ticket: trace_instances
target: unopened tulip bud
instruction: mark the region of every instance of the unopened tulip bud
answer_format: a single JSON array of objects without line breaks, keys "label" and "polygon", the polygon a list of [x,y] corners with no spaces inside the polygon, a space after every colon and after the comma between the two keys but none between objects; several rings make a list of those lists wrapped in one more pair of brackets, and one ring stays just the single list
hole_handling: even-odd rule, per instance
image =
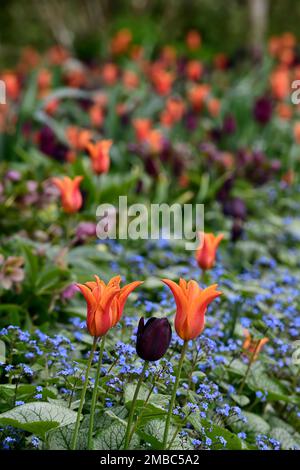
[{"label": "unopened tulip bud", "polygon": [[156,361],[163,357],[169,346],[171,340],[172,332],[170,324],[166,318],[160,319],[152,317],[144,324],[144,318],[142,317],[139,322],[137,334],[136,349],[138,356],[147,361]]}]

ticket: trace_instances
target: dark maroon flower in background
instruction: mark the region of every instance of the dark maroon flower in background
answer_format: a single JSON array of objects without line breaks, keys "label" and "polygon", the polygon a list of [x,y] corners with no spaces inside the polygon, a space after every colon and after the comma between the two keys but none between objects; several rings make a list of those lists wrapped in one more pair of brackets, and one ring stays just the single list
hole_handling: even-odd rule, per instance
[{"label": "dark maroon flower in background", "polygon": [[243,220],[239,219],[235,219],[233,222],[231,230],[231,241],[234,242],[238,241],[243,235],[244,231],[244,224]]},{"label": "dark maroon flower in background", "polygon": [[39,135],[39,145],[40,151],[51,157],[56,160],[60,161],[64,161],[66,159],[66,155],[68,151],[68,147],[58,141],[54,133],[50,127],[45,126],[40,129]]},{"label": "dark maroon flower in background", "polygon": [[226,114],[223,121],[223,133],[229,135],[233,134],[236,132],[237,126],[236,120],[233,114]]},{"label": "dark maroon flower in background", "polygon": [[197,127],[198,123],[198,118],[196,114],[192,111],[189,111],[185,116],[185,124],[186,128],[190,131],[194,131]]},{"label": "dark maroon flower in background", "polygon": [[238,219],[245,220],[247,215],[247,211],[246,206],[244,202],[241,198],[236,197],[225,200],[223,203],[223,209],[224,215],[227,215]]},{"label": "dark maroon flower in background", "polygon": [[253,114],[256,121],[262,124],[266,124],[270,121],[272,114],[273,109],[273,105],[271,99],[268,97],[261,97],[256,100],[256,101],[254,105]]},{"label": "dark maroon flower in background", "polygon": [[137,334],[136,347],[137,354],[143,359],[147,361],[156,361],[163,357],[167,350],[171,341],[172,333],[171,326],[167,318],[158,319],[152,316],[145,325],[143,316],[139,322]]}]

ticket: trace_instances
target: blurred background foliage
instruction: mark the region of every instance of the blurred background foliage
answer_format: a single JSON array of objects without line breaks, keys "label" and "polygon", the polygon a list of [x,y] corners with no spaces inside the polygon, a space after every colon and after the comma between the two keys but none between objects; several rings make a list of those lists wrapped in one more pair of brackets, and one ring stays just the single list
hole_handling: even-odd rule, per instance
[{"label": "blurred background foliage", "polygon": [[260,3],[266,11],[263,29],[268,36],[289,30],[299,37],[300,0],[97,0],[0,0],[0,60],[6,64],[14,63],[21,47],[31,45],[42,50],[55,43],[59,43],[71,49],[84,59],[98,55],[106,50],[107,38],[118,29],[125,26],[133,31],[135,42],[142,41],[155,47],[159,42],[177,44],[188,30],[194,28],[200,30],[207,53],[222,50],[227,53],[246,47],[253,38],[253,25],[250,10],[254,3]]}]

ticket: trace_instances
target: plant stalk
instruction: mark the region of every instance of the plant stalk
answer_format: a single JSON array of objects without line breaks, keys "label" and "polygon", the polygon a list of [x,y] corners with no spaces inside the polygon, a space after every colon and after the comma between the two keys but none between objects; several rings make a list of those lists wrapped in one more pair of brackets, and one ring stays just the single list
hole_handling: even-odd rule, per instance
[{"label": "plant stalk", "polygon": [[131,440],[131,432],[130,434],[133,419],[134,415],[135,407],[139,392],[141,386],[145,376],[145,373],[147,369],[148,365],[148,361],[145,361],[144,364],[143,369],[138,381],[133,398],[129,415],[127,425],[125,436],[124,450],[127,450]]},{"label": "plant stalk", "polygon": [[176,394],[179,383],[182,367],[185,355],[188,343],[189,342],[185,341],[182,348],[181,355],[180,359],[176,376],[176,380],[173,389],[171,399],[169,406],[168,413],[165,426],[163,441],[163,450],[165,450],[167,446],[170,423],[176,398]]},{"label": "plant stalk", "polygon": [[92,448],[92,437],[94,425],[94,421],[95,409],[97,400],[98,392],[99,381],[101,373],[101,368],[103,357],[104,348],[105,342],[105,336],[103,336],[103,337],[100,341],[100,348],[98,361],[96,375],[93,392],[90,413],[89,429],[88,434],[88,449],[91,450]]},{"label": "plant stalk", "polygon": [[89,374],[92,363],[93,358],[97,343],[98,338],[94,337],[93,343],[91,351],[87,365],[85,376],[84,383],[82,391],[81,396],[79,407],[77,413],[77,417],[71,443],[71,450],[75,450],[77,445],[78,435],[80,424],[81,415],[85,399],[85,397],[87,389]]}]

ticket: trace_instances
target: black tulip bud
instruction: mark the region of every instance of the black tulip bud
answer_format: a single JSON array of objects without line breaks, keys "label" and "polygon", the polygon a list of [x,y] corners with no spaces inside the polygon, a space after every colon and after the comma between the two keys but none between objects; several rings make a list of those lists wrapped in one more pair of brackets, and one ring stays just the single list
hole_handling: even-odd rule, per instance
[{"label": "black tulip bud", "polygon": [[172,332],[170,323],[166,318],[160,319],[152,317],[144,324],[144,318],[142,317],[139,322],[137,334],[136,347],[137,354],[143,359],[147,361],[156,361],[163,357],[169,346],[171,340]]}]

